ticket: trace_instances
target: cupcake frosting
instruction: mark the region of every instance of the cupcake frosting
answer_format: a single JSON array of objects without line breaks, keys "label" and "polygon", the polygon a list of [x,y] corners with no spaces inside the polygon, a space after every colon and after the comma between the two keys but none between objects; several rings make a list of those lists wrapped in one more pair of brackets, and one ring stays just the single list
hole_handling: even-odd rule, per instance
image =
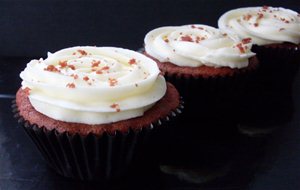
[{"label": "cupcake frosting", "polygon": [[29,90],[29,99],[32,105],[35,109],[43,114],[60,121],[90,124],[104,124],[132,118],[142,116],[144,112],[163,97],[166,91],[166,83],[164,78],[159,75],[159,70],[155,62],[143,55],[133,51],[120,48],[108,47],[101,47],[79,46],[61,50],[54,53],[48,53],[47,59],[34,60],[30,61],[25,69],[20,75],[23,80],[21,88]]},{"label": "cupcake frosting", "polygon": [[242,38],[251,37],[253,44],[262,45],[272,44],[277,43],[289,42],[295,44],[300,44],[300,16],[298,13],[288,9],[282,8],[277,8],[264,6],[262,7],[251,7],[235,9],[227,12],[219,18],[218,23],[219,28],[223,30],[228,33],[231,32],[235,33]]},{"label": "cupcake frosting", "polygon": [[220,67],[243,68],[248,66],[248,58],[256,55],[250,51],[252,43],[250,39],[240,39],[236,36],[223,33],[218,29],[205,25],[185,25],[183,26],[177,26],[161,27],[151,31],[146,35],[144,40],[146,53],[161,62],[170,62],[176,65],[181,66],[196,67],[204,65],[212,67]]}]

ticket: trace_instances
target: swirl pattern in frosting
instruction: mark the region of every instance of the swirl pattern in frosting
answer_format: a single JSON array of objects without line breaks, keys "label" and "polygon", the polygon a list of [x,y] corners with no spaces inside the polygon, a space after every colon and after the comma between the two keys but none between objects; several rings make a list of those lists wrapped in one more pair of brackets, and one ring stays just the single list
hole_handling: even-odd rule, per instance
[{"label": "swirl pattern in frosting", "polygon": [[154,61],[139,53],[126,49],[110,47],[101,47],[79,46],[61,50],[52,54],[48,52],[48,56],[44,61],[43,59],[30,61],[25,69],[20,75],[22,79],[22,88],[30,88],[29,99],[33,107],[38,111],[51,118],[62,121],[69,122],[89,124],[104,124],[141,116],[148,109],[163,97],[166,91],[166,83],[164,78],[159,75],[159,69]]},{"label": "swirl pattern in frosting", "polygon": [[183,26],[177,26],[161,27],[148,32],[144,40],[146,53],[161,62],[170,62],[176,65],[181,66],[196,67],[204,65],[212,67],[220,67],[243,68],[248,66],[248,58],[256,55],[250,51],[252,45],[249,39],[240,40],[237,36],[229,35],[223,33],[218,29],[205,25],[185,25]]},{"label": "swirl pattern in frosting", "polygon": [[295,44],[300,44],[300,16],[298,13],[288,9],[282,8],[277,8],[264,6],[262,7],[254,7],[240,8],[229,11],[225,13],[219,18],[218,23],[219,28],[223,30],[228,33],[232,32],[237,34],[237,35],[242,38],[251,37],[253,44],[261,45],[265,45],[278,43],[289,42]]}]

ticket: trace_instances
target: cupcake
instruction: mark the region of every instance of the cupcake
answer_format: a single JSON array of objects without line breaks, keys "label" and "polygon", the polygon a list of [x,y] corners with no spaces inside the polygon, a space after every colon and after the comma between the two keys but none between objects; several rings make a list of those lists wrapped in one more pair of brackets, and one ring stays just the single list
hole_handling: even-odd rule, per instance
[{"label": "cupcake", "polygon": [[[260,66],[254,79],[252,85],[249,86],[247,93],[250,101],[243,102],[246,106],[247,114],[243,114],[253,116],[248,119],[247,123],[252,122],[260,123],[264,121],[279,123],[279,116],[287,115],[283,121],[287,121],[291,118],[292,112],[292,102],[291,98],[293,82],[299,67],[300,49],[300,16],[297,12],[287,9],[264,6],[262,7],[252,7],[240,8],[228,11],[219,18],[218,23],[219,28],[225,32],[229,33],[233,33],[237,35],[241,38],[251,38],[253,45],[252,49],[257,55],[260,62]],[[257,110],[263,110],[263,117]]]},{"label": "cupcake", "polygon": [[299,61],[300,51],[300,16],[297,12],[287,9],[279,7],[279,8],[264,6],[262,7],[252,7],[240,8],[228,11],[219,18],[218,23],[219,28],[228,33],[234,33],[241,38],[251,38],[253,45],[254,43],[253,50],[257,55],[263,67],[267,66],[268,69],[272,69],[276,68],[283,69],[287,67],[293,67],[288,71],[292,72],[300,65],[293,62],[293,65],[288,66],[284,63],[298,59]]},{"label": "cupcake", "polygon": [[169,83],[159,74],[159,69],[154,61],[139,53],[126,49],[110,47],[99,47],[81,46],[64,49],[53,53],[49,53],[46,59],[33,60],[28,63],[26,68],[20,75],[22,79],[22,86],[16,94],[16,102],[14,106],[17,117],[26,131],[33,140],[50,166],[60,174],[67,177],[85,180],[109,178],[119,176],[125,173],[134,157],[147,137],[167,124],[170,119],[180,112],[181,106],[178,93],[175,87]]},{"label": "cupcake", "polygon": [[[165,76],[167,80],[171,81],[180,91],[187,103],[186,108],[188,108],[188,103],[192,104],[193,109],[201,108],[207,101],[211,97],[217,95],[218,98],[223,97],[226,92],[238,89],[238,86],[244,86],[246,80],[253,71],[257,69],[258,63],[254,53],[250,51],[251,47],[251,38],[240,39],[236,36],[227,34],[222,32],[218,29],[205,25],[185,25],[183,26],[161,27],[148,32],[144,40],[145,50],[144,54],[150,57],[156,61],[160,69]],[[213,109],[212,106],[207,106]]]}]

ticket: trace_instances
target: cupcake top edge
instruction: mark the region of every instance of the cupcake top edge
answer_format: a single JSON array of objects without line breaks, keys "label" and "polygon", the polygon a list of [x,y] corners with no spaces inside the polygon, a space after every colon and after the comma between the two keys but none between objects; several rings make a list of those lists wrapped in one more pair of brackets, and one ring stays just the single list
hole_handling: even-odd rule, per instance
[{"label": "cupcake top edge", "polygon": [[218,29],[210,26],[199,24],[188,24],[190,25],[176,26],[167,26],[154,29],[147,33],[144,39],[145,49],[146,53],[161,62],[170,62],[178,66],[198,67],[203,65],[217,68],[220,67],[243,68],[248,66],[248,59],[256,55],[251,50],[252,44],[250,38],[241,39],[236,35],[225,33]]},{"label": "cupcake top edge", "polygon": [[30,102],[37,111],[53,119],[67,122],[89,124],[93,125],[110,123],[141,116],[166,94],[166,83],[164,78],[159,74],[159,70],[155,62],[149,58],[141,54],[131,50],[113,47],[104,47],[78,46],[60,50],[54,53],[48,53],[48,57],[45,59],[34,60],[30,61],[20,75],[22,79],[22,89],[28,89]]},{"label": "cupcake top edge", "polygon": [[233,33],[237,34],[240,38],[244,38],[251,37],[253,44],[260,45],[276,44],[281,43],[287,42],[295,44],[300,44],[300,14],[292,10],[279,7],[261,6],[263,7],[247,7],[234,9],[226,12],[219,18],[218,23],[218,27],[228,33]]}]

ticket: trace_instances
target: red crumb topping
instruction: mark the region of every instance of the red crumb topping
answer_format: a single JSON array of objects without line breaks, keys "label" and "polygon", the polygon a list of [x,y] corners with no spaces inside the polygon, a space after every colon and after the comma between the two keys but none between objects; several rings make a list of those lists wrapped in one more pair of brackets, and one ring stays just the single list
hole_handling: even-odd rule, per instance
[{"label": "red crumb topping", "polygon": [[86,56],[88,53],[86,51],[82,50],[78,49],[80,50],[76,50],[83,56]]},{"label": "red crumb topping", "polygon": [[264,16],[262,13],[258,13],[258,19],[262,19]]},{"label": "red crumb topping", "polygon": [[266,10],[270,7],[265,5],[264,5],[262,8],[262,9]]},{"label": "red crumb topping", "polygon": [[66,60],[64,61],[59,61],[60,69],[64,69],[62,68],[68,67],[72,69],[73,70],[75,70],[75,66],[73,65],[68,65]]},{"label": "red crumb topping", "polygon": [[70,76],[74,78],[75,80],[78,79],[78,75],[76,74],[71,74]]},{"label": "red crumb topping", "polygon": [[52,72],[58,72],[59,74],[60,70],[58,69],[53,65],[48,65],[47,68],[44,69],[44,70]]},{"label": "red crumb topping", "polygon": [[111,78],[109,78],[109,84],[110,86],[114,86],[118,83],[117,79]]},{"label": "red crumb topping", "polygon": [[66,86],[66,87],[71,88],[75,88],[75,84],[73,83],[68,83]]},{"label": "red crumb topping", "polygon": [[252,39],[250,38],[244,38],[246,39],[242,39],[242,44],[246,44],[250,43]]},{"label": "red crumb topping", "polygon": [[75,66],[73,65],[69,65],[67,66],[73,70],[75,70]]},{"label": "red crumb topping", "polygon": [[243,15],[243,20],[249,21],[252,17],[252,15],[248,14],[247,15]]},{"label": "red crumb topping", "polygon": [[237,44],[236,46],[239,50],[241,53],[245,53],[245,49],[244,48],[242,45],[242,43]]},{"label": "red crumb topping", "polygon": [[92,67],[98,67],[100,63],[100,59],[99,61],[93,60],[91,64],[92,64]]},{"label": "red crumb topping", "polygon": [[258,23],[255,23],[254,26],[257,27],[258,27]]},{"label": "red crumb topping", "polygon": [[116,109],[117,112],[120,112],[121,111],[120,108],[119,104],[114,103],[114,105],[113,103],[110,107],[114,109]]},{"label": "red crumb topping", "polygon": [[84,79],[82,80],[88,81],[90,79],[88,78],[90,77],[86,76],[82,78]]},{"label": "red crumb topping", "polygon": [[131,65],[136,64],[136,60],[133,58],[129,60],[129,64]]},{"label": "red crumb topping", "polygon": [[67,66],[68,65],[66,60],[64,61],[59,61],[60,68],[63,68]]},{"label": "red crumb topping", "polygon": [[110,67],[109,66],[105,66],[100,69],[98,69],[92,68],[92,71],[96,71],[96,74],[103,74],[104,69],[105,70],[109,70]]},{"label": "red crumb topping", "polygon": [[181,41],[193,42],[193,40],[191,36],[187,35],[181,37]]}]

